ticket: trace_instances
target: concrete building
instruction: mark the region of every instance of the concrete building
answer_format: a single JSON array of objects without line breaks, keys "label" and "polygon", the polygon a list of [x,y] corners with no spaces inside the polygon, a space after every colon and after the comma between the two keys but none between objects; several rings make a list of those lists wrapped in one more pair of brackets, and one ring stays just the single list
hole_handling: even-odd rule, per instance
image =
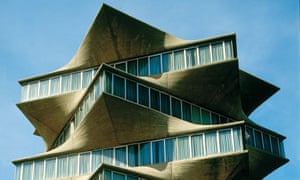
[{"label": "concrete building", "polygon": [[41,137],[45,141],[46,152],[13,161],[16,167],[14,180],[79,179],[125,180],[156,179],[261,179],[277,168],[288,162],[284,153],[283,141],[285,137],[273,131],[260,126],[247,118],[255,109],[279,89],[275,86],[239,69],[235,34],[228,34],[216,37],[198,40],[183,40],[129,16],[104,4],[75,55],[68,64],[53,72],[21,80],[22,93],[21,102],[16,104],[35,128],[34,134]]}]

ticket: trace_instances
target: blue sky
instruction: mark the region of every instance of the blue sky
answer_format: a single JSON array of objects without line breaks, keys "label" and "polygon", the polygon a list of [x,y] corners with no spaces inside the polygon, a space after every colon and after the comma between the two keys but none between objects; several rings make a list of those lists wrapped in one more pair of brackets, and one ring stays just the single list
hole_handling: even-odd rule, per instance
[{"label": "blue sky", "polygon": [[[249,0],[241,1],[237,0],[181,1],[168,0],[162,1],[133,0],[123,1],[112,0],[104,2],[134,17],[183,39],[200,39],[233,32],[237,32],[237,43],[239,63],[240,68],[281,88],[281,90],[259,107],[251,114],[250,118],[259,124],[286,136],[285,147],[289,163],[278,169],[266,178],[271,180],[292,179],[300,179],[300,142],[298,133],[300,128],[300,94],[299,21],[299,0]],[[1,99],[0,104],[1,108],[0,145],[0,179],[13,179],[14,167],[11,162],[15,159],[40,153],[44,151],[44,145],[41,138],[32,135],[34,128],[18,109],[15,104],[19,102],[20,96],[20,87],[17,81],[23,78],[46,73],[54,70],[66,64],[73,56],[88,30],[103,2],[98,0],[79,1],[69,0],[54,0],[50,1],[40,0],[2,0],[0,4],[0,79]]]}]

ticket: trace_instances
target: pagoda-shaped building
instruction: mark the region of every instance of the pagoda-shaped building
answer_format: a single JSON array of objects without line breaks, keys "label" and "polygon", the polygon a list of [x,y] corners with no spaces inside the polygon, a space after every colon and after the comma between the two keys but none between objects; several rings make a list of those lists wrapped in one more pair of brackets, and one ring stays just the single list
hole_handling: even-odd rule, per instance
[{"label": "pagoda-shaped building", "polygon": [[15,180],[80,179],[122,180],[189,179],[193,180],[206,179],[261,179],[288,161],[285,157],[283,144],[284,136],[256,124],[248,118],[249,114],[276,92],[278,88],[239,69],[235,33],[201,40],[183,40],[133,18],[104,4],[77,52],[68,64],[53,72],[21,80],[22,93],[21,100],[17,105],[35,128],[35,135],[42,137],[46,146],[46,152],[33,156],[12,161],[16,165]]}]

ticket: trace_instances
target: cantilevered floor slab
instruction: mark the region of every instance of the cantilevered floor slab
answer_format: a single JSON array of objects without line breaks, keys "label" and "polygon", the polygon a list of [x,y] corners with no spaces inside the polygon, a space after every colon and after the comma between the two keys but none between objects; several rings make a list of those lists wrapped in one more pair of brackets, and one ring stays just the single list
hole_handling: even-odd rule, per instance
[{"label": "cantilevered floor slab", "polygon": [[80,100],[83,94],[83,90],[77,91],[56,96],[53,96],[41,99],[29,101],[17,104],[18,107],[28,119],[36,129],[35,135],[36,134],[40,135],[43,139],[46,145],[46,150],[50,150],[51,146],[59,134],[66,124],[71,118],[72,114]]}]

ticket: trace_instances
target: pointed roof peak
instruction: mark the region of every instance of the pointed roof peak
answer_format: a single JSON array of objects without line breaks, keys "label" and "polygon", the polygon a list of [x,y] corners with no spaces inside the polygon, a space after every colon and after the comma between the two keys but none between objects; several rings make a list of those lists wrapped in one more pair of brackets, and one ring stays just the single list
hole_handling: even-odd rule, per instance
[{"label": "pointed roof peak", "polygon": [[143,22],[132,17],[120,11],[113,8],[107,4],[103,4],[100,10],[83,41],[75,55],[68,64],[59,70],[63,70],[77,68],[81,69],[115,61],[141,56],[153,53],[160,51],[189,42],[178,38]]}]

